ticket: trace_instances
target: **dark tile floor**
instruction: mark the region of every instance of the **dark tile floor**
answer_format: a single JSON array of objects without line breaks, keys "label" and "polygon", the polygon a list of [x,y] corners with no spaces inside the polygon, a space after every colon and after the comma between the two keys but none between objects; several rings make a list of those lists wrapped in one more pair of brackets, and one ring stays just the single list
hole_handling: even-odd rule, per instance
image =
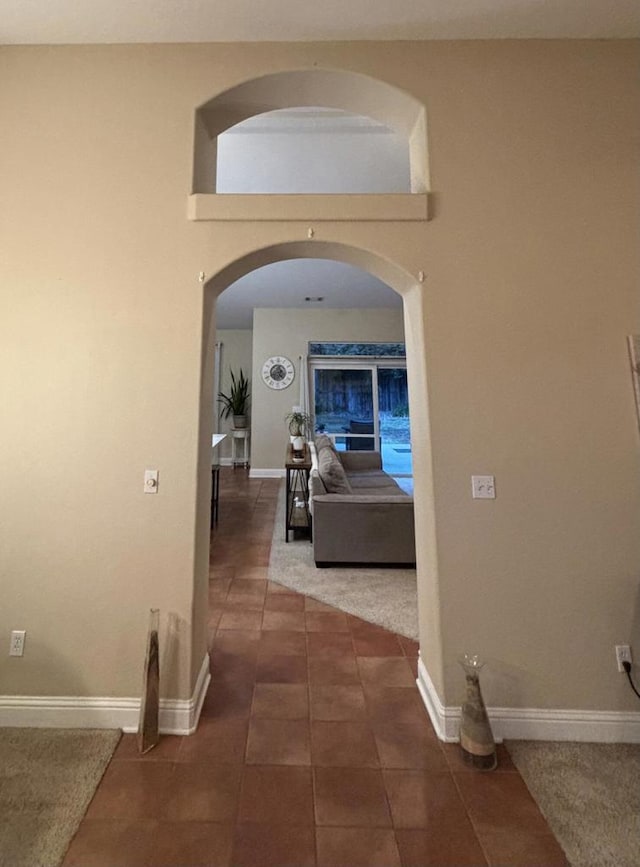
[{"label": "dark tile floor", "polygon": [[279,484],[277,480],[249,480],[245,471],[226,469],[221,472],[220,519],[212,537],[209,628],[212,677],[197,734],[190,737],[164,737],[159,746],[142,758],[136,752],[134,736],[124,736],[66,856],[64,867],[263,867],[479,867],[483,865],[551,867],[568,863],[505,750],[500,747],[498,771],[485,775],[463,765],[458,746],[437,741],[415,685],[418,644],[267,580],[267,567]]}]

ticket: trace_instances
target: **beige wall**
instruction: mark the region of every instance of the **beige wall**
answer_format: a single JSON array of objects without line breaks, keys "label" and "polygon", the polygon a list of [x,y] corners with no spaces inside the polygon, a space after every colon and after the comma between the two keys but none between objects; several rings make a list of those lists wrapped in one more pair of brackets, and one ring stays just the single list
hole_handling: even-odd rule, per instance
[{"label": "beige wall", "polygon": [[[250,413],[253,400],[254,386],[252,372],[252,348],[253,334],[251,329],[219,329],[216,333],[216,341],[221,343],[221,353],[220,390],[228,395],[231,385],[230,372],[232,369],[237,378],[240,368],[250,381]],[[232,452],[232,441],[228,438],[221,442],[218,448],[218,454],[221,459],[230,459]],[[218,433],[228,433],[232,427],[232,417],[227,419],[219,418],[218,427]],[[218,414],[222,406],[216,402],[217,395],[214,395],[214,411]]]},{"label": "beige wall", "polygon": [[[624,336],[640,330],[638,42],[502,42],[209,46],[6,48],[0,50],[0,108],[2,115],[0,240],[2,447],[0,452],[1,638],[14,628],[27,628],[27,652],[21,660],[0,655],[2,691],[12,694],[138,695],[148,607],[155,605],[176,625],[163,688],[165,695],[188,697],[205,649],[208,475],[205,458],[212,420],[210,348],[214,331],[197,273],[212,275],[258,247],[307,238],[305,223],[189,223],[185,217],[190,182],[194,108],[224,89],[268,71],[317,65],[378,75],[426,104],[435,217],[428,223],[321,223],[315,237],[373,251],[413,275],[424,269],[427,281],[405,295],[415,462],[422,651],[444,704],[461,699],[457,653],[473,647],[489,657],[486,700],[501,706],[636,710],[635,700],[614,665],[613,644],[630,643],[640,650],[640,450]],[[495,473],[497,500],[471,501],[469,475]],[[160,492],[154,497],[141,493],[144,467],[160,469]],[[435,514],[427,500],[433,468]]]},{"label": "beige wall", "polygon": [[[288,428],[284,420],[285,415],[300,403],[300,356],[307,356],[309,341],[404,341],[402,309],[303,310],[297,309],[255,309],[254,313],[253,356],[252,451],[252,470],[271,469],[284,470],[285,449],[289,436]],[[286,389],[278,391],[270,389],[261,378],[262,364],[273,355],[284,355],[293,363],[296,373],[293,383]]]}]

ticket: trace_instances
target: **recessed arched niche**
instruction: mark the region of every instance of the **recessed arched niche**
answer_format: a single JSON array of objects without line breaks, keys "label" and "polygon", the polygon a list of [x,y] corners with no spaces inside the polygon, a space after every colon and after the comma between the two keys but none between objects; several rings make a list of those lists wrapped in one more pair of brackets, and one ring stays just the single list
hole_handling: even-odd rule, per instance
[{"label": "recessed arched niche", "polygon": [[[428,215],[428,169],[425,108],[419,101],[400,89],[366,75],[338,70],[309,69],[275,73],[242,83],[214,97],[196,110],[192,194],[189,201],[189,218],[199,220],[266,220],[270,219],[361,220],[425,220]],[[388,130],[406,145],[407,179],[398,191],[363,191],[339,193],[334,190],[310,192],[302,186],[290,192],[223,191],[225,187],[218,188],[218,152],[220,137],[234,130],[265,128],[264,118],[279,117],[284,111],[290,124],[293,118],[326,122],[328,116],[335,125],[347,117],[352,125],[359,123],[361,130]],[[380,156],[380,172],[385,172],[384,157]],[[304,170],[298,160],[298,176]]]}]

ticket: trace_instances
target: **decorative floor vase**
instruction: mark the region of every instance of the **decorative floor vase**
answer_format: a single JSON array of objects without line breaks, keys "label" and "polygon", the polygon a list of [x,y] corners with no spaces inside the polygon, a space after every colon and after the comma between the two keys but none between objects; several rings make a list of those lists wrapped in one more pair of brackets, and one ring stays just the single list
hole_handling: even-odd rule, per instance
[{"label": "decorative floor vase", "polygon": [[478,770],[494,770],[497,765],[497,758],[496,749],[488,717],[482,696],[479,679],[480,671],[484,663],[477,655],[466,654],[458,659],[465,672],[466,682],[466,701],[462,704],[460,726],[460,744],[465,762]]},{"label": "decorative floor vase", "polygon": [[137,741],[139,753],[146,753],[159,742],[159,641],[158,637],[159,627],[159,609],[151,609],[143,675],[143,685]]}]

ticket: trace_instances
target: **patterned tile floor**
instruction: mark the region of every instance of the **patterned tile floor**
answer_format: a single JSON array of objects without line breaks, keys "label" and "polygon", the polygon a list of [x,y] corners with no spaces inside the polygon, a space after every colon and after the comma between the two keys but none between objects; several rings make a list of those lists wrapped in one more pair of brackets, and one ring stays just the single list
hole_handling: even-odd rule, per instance
[{"label": "patterned tile floor", "polygon": [[498,771],[487,774],[472,771],[461,763],[458,746],[438,742],[415,687],[418,644],[267,580],[267,567],[279,484],[277,480],[249,480],[245,471],[222,469],[219,524],[212,535],[209,627],[212,676],[197,734],[190,737],[164,737],[159,746],[142,758],[136,752],[134,736],[124,736],[67,854],[64,867],[313,867],[506,867],[554,867],[568,863],[505,750],[500,749]]}]

